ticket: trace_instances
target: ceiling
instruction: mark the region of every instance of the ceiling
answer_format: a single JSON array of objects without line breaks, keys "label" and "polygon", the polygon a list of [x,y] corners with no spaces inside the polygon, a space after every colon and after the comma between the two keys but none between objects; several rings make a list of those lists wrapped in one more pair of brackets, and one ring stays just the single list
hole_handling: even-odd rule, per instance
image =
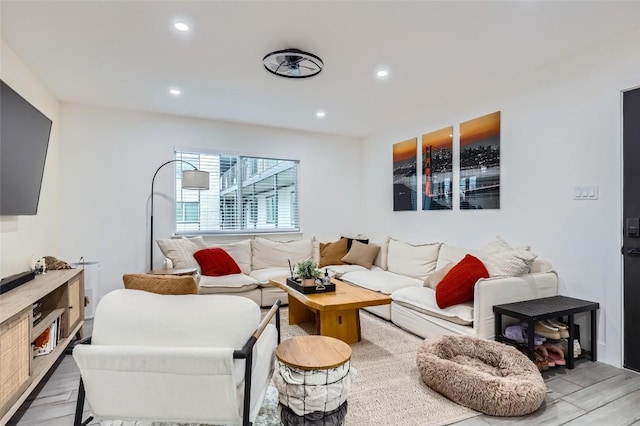
[{"label": "ceiling", "polygon": [[[0,1],[1,37],[60,100],[64,101],[351,136],[365,136],[419,114],[427,114],[447,100],[518,77],[565,58],[589,46],[640,27],[640,2],[592,2],[508,1],[497,2],[365,1],[14,1]],[[326,68],[317,76],[306,79],[285,79],[266,72],[261,61],[268,52],[295,47],[322,57]],[[188,34],[176,32],[171,23],[180,18],[192,27]],[[385,80],[376,79],[375,70],[387,66],[391,75]],[[179,87],[183,94],[177,97],[168,94],[169,87]],[[319,108],[327,112],[321,120],[315,114]]]}]

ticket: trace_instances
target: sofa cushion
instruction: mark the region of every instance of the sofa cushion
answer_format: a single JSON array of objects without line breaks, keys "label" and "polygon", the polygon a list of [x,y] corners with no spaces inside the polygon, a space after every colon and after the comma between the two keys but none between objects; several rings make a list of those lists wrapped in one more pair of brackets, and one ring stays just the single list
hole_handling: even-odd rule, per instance
[{"label": "sofa cushion", "polygon": [[363,266],[359,265],[343,264],[345,265],[330,265],[324,268],[328,270],[330,276],[334,277],[339,278],[343,275],[349,272],[358,271],[368,271],[368,269]]},{"label": "sofa cushion", "polygon": [[346,273],[342,275],[341,280],[373,291],[377,291],[388,295],[401,288],[408,287],[415,287],[423,285],[423,281],[418,279],[381,270],[368,270],[366,271],[355,271]]},{"label": "sofa cushion", "polygon": [[435,291],[437,305],[441,308],[443,308],[473,300],[474,290],[475,283],[481,278],[488,278],[489,274],[483,263],[477,258],[468,254],[451,269],[437,286]]},{"label": "sofa cushion", "polygon": [[200,287],[206,287],[210,288],[212,287],[228,289],[231,292],[251,290],[252,289],[257,288],[258,284],[257,280],[243,273],[236,273],[238,274],[233,274],[221,276],[202,276],[200,280]]},{"label": "sofa cushion", "polygon": [[221,276],[242,273],[239,267],[232,257],[224,250],[218,247],[213,247],[196,251],[193,255],[200,267],[203,276]]},{"label": "sofa cushion", "polygon": [[438,256],[438,260],[436,265],[436,269],[440,269],[444,267],[447,263],[452,262],[455,264],[464,258],[466,254],[470,254],[476,257],[481,258],[483,254],[478,250],[454,246],[443,243],[440,248]]},{"label": "sofa cushion", "polygon": [[381,247],[371,244],[371,245],[362,243],[357,240],[353,240],[350,251],[340,260],[345,263],[355,265],[359,265],[369,269],[372,267],[375,258]]},{"label": "sofa cushion", "polygon": [[455,265],[458,262],[449,262],[441,268],[436,270],[428,276],[424,283],[424,286],[435,290],[437,286],[447,274]]},{"label": "sofa cushion", "polygon": [[329,265],[341,265],[344,263],[340,260],[348,254],[348,241],[346,238],[342,238],[339,240],[334,242],[328,243],[319,243],[320,255],[320,259],[318,263],[318,268],[322,268]]},{"label": "sofa cushion", "polygon": [[461,325],[473,325],[473,302],[466,302],[448,307],[443,309],[438,306],[436,300],[434,289],[423,287],[407,287],[395,291],[390,295],[395,302],[408,307],[422,313],[449,321]]},{"label": "sofa cushion", "polygon": [[275,241],[258,237],[252,240],[252,270],[276,267],[284,267],[288,268],[288,260],[293,265],[302,260],[311,259],[313,255],[312,244],[311,240],[298,240],[286,242]]},{"label": "sofa cushion", "polygon": [[378,267],[384,270],[388,269],[387,261],[388,251],[388,246],[390,239],[388,235],[381,240],[372,242],[380,246],[381,248],[374,260],[373,265]]},{"label": "sofa cushion", "polygon": [[420,245],[414,245],[394,239],[390,239],[388,248],[387,263],[388,271],[420,279],[423,282],[429,274],[435,270],[440,247],[440,243],[436,243]]},{"label": "sofa cushion", "polygon": [[174,268],[178,269],[183,268],[194,268],[199,269],[199,264],[193,256],[195,252],[204,247],[199,245],[199,240],[192,238],[178,238],[176,239],[161,239],[156,241],[163,255],[171,260]]},{"label": "sofa cushion", "polygon": [[250,276],[258,282],[262,286],[270,286],[269,281],[272,279],[292,276],[288,267],[274,267],[272,268],[267,268],[255,270],[250,273]]},{"label": "sofa cushion", "polygon": [[175,295],[198,294],[198,286],[193,276],[189,275],[182,276],[168,275],[134,274],[126,274],[122,276],[125,289],[134,290],[139,290],[166,295]]},{"label": "sofa cushion", "polygon": [[239,266],[241,272],[248,275],[251,271],[252,265],[252,254],[251,239],[245,239],[236,242],[220,244],[218,243],[212,243],[207,245],[206,248],[220,248],[227,252]]}]

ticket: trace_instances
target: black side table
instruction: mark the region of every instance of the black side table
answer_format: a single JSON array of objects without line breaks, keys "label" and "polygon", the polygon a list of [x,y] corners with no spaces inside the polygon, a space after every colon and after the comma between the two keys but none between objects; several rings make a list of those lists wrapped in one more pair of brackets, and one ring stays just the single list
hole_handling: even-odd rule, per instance
[{"label": "black side table", "polygon": [[495,337],[497,341],[504,341],[509,340],[503,337],[502,322],[502,314],[528,322],[527,336],[528,340],[528,354],[530,359],[534,360],[534,323],[543,320],[568,316],[568,328],[569,334],[568,343],[567,366],[570,370],[574,368],[573,344],[574,338],[574,314],[590,311],[591,315],[590,331],[591,335],[591,346],[590,357],[592,361],[597,361],[597,335],[596,312],[599,308],[599,303],[563,296],[554,296],[550,297],[492,306],[495,316]]}]

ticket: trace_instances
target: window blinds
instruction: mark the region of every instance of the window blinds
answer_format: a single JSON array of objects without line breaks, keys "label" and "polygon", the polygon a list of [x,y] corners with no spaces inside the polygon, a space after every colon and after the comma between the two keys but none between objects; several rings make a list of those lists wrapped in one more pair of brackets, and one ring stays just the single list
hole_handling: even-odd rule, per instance
[{"label": "window blinds", "polygon": [[175,158],[189,162],[199,169],[210,173],[210,189],[206,191],[183,190],[181,186],[182,169],[190,170],[190,165],[180,162],[176,163],[175,187],[176,191],[176,230],[177,234],[202,233],[283,232],[299,230],[298,175],[299,161],[242,156],[237,155],[176,151]]}]

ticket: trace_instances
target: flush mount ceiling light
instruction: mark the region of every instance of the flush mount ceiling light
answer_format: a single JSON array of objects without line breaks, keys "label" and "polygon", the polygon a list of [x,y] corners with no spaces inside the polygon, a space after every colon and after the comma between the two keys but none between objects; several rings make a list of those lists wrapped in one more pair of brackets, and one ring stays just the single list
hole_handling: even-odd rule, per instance
[{"label": "flush mount ceiling light", "polygon": [[189,31],[189,25],[184,22],[180,21],[173,23],[174,28],[179,31],[184,32]]},{"label": "flush mount ceiling light", "polygon": [[263,59],[264,68],[271,73],[282,77],[291,78],[306,78],[314,76],[320,73],[324,66],[322,60],[317,56],[294,48],[276,51],[267,54]]},{"label": "flush mount ceiling light", "polygon": [[376,73],[376,77],[379,79],[384,79],[388,78],[389,74],[389,70],[387,69],[379,69]]}]

